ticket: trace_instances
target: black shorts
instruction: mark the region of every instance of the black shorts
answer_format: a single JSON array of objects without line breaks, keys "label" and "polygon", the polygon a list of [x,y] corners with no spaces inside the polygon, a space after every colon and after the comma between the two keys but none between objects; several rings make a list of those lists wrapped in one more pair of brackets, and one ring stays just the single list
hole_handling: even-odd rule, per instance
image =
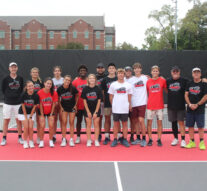
[{"label": "black shorts", "polygon": [[76,112],[74,108],[63,108],[64,112],[70,112],[68,113],[72,112]]},{"label": "black shorts", "polygon": [[[100,117],[101,113],[101,110],[99,110],[97,114],[97,117]],[[84,109],[84,116],[87,117],[88,117],[87,113]],[[93,115],[94,112],[90,113]]]},{"label": "black shorts", "polygon": [[126,114],[119,114],[113,113],[113,120],[116,122],[120,121],[124,122],[128,121],[128,118],[129,114],[128,113]]},{"label": "black shorts", "polygon": [[[41,114],[39,109],[38,108],[37,113],[40,117]],[[45,118],[47,116],[48,117],[52,114],[50,113],[48,114],[44,114]],[[54,114],[54,112],[52,116],[56,115]]]},{"label": "black shorts", "polygon": [[179,121],[184,121],[185,119],[186,111],[184,110],[174,110],[168,109],[168,119],[170,122]]}]

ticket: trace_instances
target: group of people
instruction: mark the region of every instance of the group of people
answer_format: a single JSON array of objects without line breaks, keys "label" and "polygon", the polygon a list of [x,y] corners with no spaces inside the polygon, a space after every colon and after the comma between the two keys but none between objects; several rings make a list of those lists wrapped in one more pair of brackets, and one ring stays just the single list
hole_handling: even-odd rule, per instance
[{"label": "group of people", "polygon": [[[152,132],[152,122],[155,117],[157,118],[157,145],[162,147],[162,125],[164,104],[163,91],[167,92],[168,119],[172,124],[172,129],[174,138],[171,144],[173,146],[178,145],[179,141],[178,136],[178,124],[180,128],[181,140],[180,146],[186,148],[195,148],[196,144],[194,138],[194,126],[197,125],[200,139],[199,148],[205,151],[204,134],[205,104],[207,100],[207,80],[201,78],[201,69],[197,67],[192,69],[192,80],[188,81],[187,79],[181,77],[181,72],[179,67],[175,66],[171,69],[171,77],[167,80],[160,76],[160,68],[156,65],[151,68],[151,76],[142,74],[142,66],[139,62],[134,63],[132,67],[128,66],[124,68],[116,69],[115,63],[109,63],[107,67],[108,73],[106,76],[104,64],[99,62],[96,68],[97,74],[88,74],[88,69],[86,65],[80,65],[78,69],[78,76],[73,81],[70,75],[61,76],[62,70],[60,66],[55,66],[53,70],[54,78],[47,77],[43,82],[39,76],[40,70],[35,67],[31,69],[31,79],[24,84],[22,76],[17,75],[18,68],[17,63],[13,62],[9,64],[9,75],[2,80],[2,91],[4,95],[3,116],[4,120],[3,125],[3,135],[1,143],[2,146],[6,145],[8,126],[13,113],[16,119],[18,134],[18,141],[25,148],[34,148],[33,131],[34,122],[36,119],[37,129],[37,137],[36,142],[40,148],[44,148],[44,133],[47,119],[49,128],[49,146],[54,148],[56,140],[57,122],[59,120],[61,129],[62,137],[61,147],[67,146],[67,125],[69,118],[70,136],[68,144],[72,147],[81,142],[81,125],[84,117],[86,123],[87,147],[92,146],[91,130],[93,122],[94,130],[94,145],[99,147],[102,140],[102,120],[104,115],[104,136],[103,144],[106,145],[110,143],[111,116],[113,116],[113,140],[110,147],[115,147],[119,143],[127,147],[138,144],[142,147],[153,145]],[[189,128],[190,141],[186,145],[185,138],[185,125]],[[131,133],[130,140],[127,139],[128,131],[128,118],[130,122]],[[77,137],[74,141],[75,117],[77,118],[76,129]],[[22,140],[22,125],[24,129],[23,138]],[[145,125],[145,117],[147,120],[147,128]],[[146,140],[146,134],[148,134],[148,143]]]}]

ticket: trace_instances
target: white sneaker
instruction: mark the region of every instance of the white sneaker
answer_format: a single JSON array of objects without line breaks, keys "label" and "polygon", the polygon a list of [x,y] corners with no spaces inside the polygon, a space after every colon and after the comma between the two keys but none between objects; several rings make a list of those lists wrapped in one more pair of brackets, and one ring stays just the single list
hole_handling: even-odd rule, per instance
[{"label": "white sneaker", "polygon": [[7,142],[6,139],[3,138],[1,144],[1,146],[5,146]]},{"label": "white sneaker", "polygon": [[87,147],[91,147],[91,140],[87,140],[87,144],[86,145]]},{"label": "white sneaker", "polygon": [[100,146],[100,144],[98,140],[95,140],[95,146],[98,147]]},{"label": "white sneaker", "polygon": [[29,142],[29,146],[30,148],[34,148],[35,146],[34,147],[34,142],[30,140]]},{"label": "white sneaker", "polygon": [[49,145],[52,149],[54,146],[53,140],[49,140]]},{"label": "white sneaker", "polygon": [[19,138],[18,141],[18,143],[23,144],[24,144],[24,142],[22,138]]},{"label": "white sneaker", "polygon": [[75,143],[78,144],[82,141],[81,140],[80,137],[77,137]]},{"label": "white sneaker", "polygon": [[69,145],[72,147],[76,146],[75,145],[73,139],[74,138],[70,138]]},{"label": "white sneaker", "polygon": [[183,148],[185,148],[186,144],[185,140],[182,140],[181,143],[180,147],[181,146]]},{"label": "white sneaker", "polygon": [[44,146],[44,142],[45,141],[41,140],[40,139],[39,148],[43,148]]},{"label": "white sneaker", "polygon": [[39,146],[40,143],[40,139],[41,138],[37,137],[36,142]]},{"label": "white sneaker", "polygon": [[178,138],[177,140],[176,138],[172,141],[171,146],[175,146],[179,143]]},{"label": "white sneaker", "polygon": [[65,147],[67,143],[66,139],[64,138],[63,138],[60,146],[63,147]]},{"label": "white sneaker", "polygon": [[24,150],[25,149],[29,148],[28,143],[27,141],[24,141],[23,146]]}]

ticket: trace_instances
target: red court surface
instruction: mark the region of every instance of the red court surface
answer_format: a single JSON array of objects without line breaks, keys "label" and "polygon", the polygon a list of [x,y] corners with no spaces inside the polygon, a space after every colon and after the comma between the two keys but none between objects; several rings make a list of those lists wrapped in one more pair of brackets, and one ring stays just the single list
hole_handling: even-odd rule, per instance
[{"label": "red court surface", "polygon": [[[179,146],[172,147],[170,145],[173,135],[163,135],[162,138],[163,146],[159,148],[156,144],[156,140],[157,136],[153,134],[154,143],[152,147],[145,147],[143,148],[138,145],[133,145],[129,148],[125,148],[124,146],[120,145],[112,149],[109,144],[108,146],[102,145],[98,148],[93,145],[91,148],[86,147],[86,135],[82,135],[82,142],[74,147],[60,147],[61,135],[57,135],[57,143],[55,144],[55,148],[50,148],[48,145],[48,134],[45,135],[45,148],[38,148],[37,144],[34,149],[23,149],[22,145],[17,144],[17,133],[9,133],[7,137],[7,146],[0,146],[0,160],[24,160],[28,161],[32,160],[36,161],[207,161],[207,150],[201,151],[198,147],[193,149],[188,150]],[[198,134],[195,137],[197,145],[198,146]],[[188,134],[187,136],[187,143],[188,141]],[[34,137],[36,138],[36,134]]]}]

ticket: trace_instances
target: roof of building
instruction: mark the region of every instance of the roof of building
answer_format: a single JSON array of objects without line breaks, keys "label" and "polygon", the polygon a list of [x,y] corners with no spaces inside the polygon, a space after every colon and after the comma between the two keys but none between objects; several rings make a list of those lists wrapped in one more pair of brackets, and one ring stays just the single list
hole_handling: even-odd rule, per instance
[{"label": "roof of building", "polygon": [[12,30],[21,30],[22,26],[34,19],[38,21],[46,26],[48,30],[68,30],[68,27],[72,24],[81,19],[90,24],[93,26],[94,30],[104,30],[105,24],[104,20],[104,16],[0,16],[0,20],[5,21],[6,21],[8,25],[10,25]]},{"label": "roof of building", "polygon": [[105,27],[105,33],[108,34],[115,34],[115,27]]}]

